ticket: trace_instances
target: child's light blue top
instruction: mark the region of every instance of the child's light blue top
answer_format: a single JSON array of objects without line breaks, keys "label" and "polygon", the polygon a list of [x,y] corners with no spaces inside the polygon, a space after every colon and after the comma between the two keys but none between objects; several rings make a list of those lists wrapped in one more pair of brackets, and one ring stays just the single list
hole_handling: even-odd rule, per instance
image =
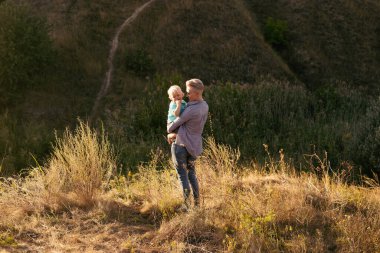
[{"label": "child's light blue top", "polygon": [[[171,101],[169,105],[168,117],[167,122],[168,120],[168,123],[172,122],[177,118],[174,114],[175,108],[176,110],[176,106],[175,102]],[[181,101],[181,105],[180,116],[181,114],[184,110],[186,107],[187,103],[183,100]]]}]

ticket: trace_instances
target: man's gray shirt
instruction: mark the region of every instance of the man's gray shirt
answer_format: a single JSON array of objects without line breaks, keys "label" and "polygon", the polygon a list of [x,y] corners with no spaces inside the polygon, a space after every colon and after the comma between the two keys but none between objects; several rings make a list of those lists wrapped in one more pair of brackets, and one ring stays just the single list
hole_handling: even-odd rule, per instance
[{"label": "man's gray shirt", "polygon": [[208,113],[208,104],[203,100],[199,101],[192,101],[188,103],[186,108],[176,120],[172,123],[167,125],[167,130],[169,134],[179,127],[176,139],[176,144],[185,146],[187,150],[191,155],[195,157],[199,156],[202,152],[202,133],[207,119]]}]

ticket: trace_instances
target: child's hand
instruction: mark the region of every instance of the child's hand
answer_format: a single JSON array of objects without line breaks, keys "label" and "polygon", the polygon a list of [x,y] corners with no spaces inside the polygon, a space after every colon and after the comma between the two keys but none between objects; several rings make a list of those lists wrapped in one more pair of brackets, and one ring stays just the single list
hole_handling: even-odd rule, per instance
[{"label": "child's hand", "polygon": [[171,144],[175,141],[176,137],[176,134],[174,133],[169,133],[167,136],[167,140],[169,144]]},{"label": "child's hand", "polygon": [[175,100],[175,102],[178,108],[179,106],[180,108],[182,101],[181,100]]},{"label": "child's hand", "polygon": [[171,145],[174,141],[175,139],[169,137],[167,138],[168,144],[170,144]]}]

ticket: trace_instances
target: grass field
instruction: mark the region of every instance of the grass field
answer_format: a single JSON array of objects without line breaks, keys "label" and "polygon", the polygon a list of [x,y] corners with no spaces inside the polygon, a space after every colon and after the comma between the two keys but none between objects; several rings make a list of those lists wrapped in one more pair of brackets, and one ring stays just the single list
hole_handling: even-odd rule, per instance
[{"label": "grass field", "polygon": [[240,152],[227,146],[218,144],[212,139],[207,140],[205,151],[196,163],[201,192],[201,206],[185,213],[177,211],[182,201],[180,185],[172,165],[161,150],[152,151],[150,162],[139,167],[137,173],[117,174],[117,165],[112,147],[104,134],[98,133],[80,121],[75,131],[67,131],[62,139],[57,140],[54,150],[46,163],[28,172],[22,177],[2,178],[0,185],[0,207],[2,214],[0,221],[0,246],[3,250],[13,252],[25,251],[88,252],[109,252],[113,251],[136,252],[352,252],[378,252],[380,248],[380,214],[379,183],[372,179],[363,178],[360,185],[347,184],[347,173],[334,174],[327,171],[326,163],[320,158],[317,173],[300,173],[282,157],[278,160],[269,156],[267,165],[263,167],[253,163],[249,166],[239,166]]}]

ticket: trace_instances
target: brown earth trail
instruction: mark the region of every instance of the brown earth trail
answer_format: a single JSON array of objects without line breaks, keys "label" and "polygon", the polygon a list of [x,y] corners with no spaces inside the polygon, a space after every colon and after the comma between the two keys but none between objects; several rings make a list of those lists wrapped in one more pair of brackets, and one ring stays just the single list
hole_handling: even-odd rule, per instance
[{"label": "brown earth trail", "polygon": [[101,87],[98,93],[91,112],[90,121],[91,123],[95,119],[98,108],[101,100],[105,96],[111,85],[112,76],[114,68],[113,62],[119,43],[119,37],[123,30],[135,20],[144,9],[145,9],[156,0],[150,0],[136,9],[132,15],[127,18],[124,22],[117,30],[112,40],[108,58],[107,63],[108,61],[108,70],[106,73],[105,78]]}]

